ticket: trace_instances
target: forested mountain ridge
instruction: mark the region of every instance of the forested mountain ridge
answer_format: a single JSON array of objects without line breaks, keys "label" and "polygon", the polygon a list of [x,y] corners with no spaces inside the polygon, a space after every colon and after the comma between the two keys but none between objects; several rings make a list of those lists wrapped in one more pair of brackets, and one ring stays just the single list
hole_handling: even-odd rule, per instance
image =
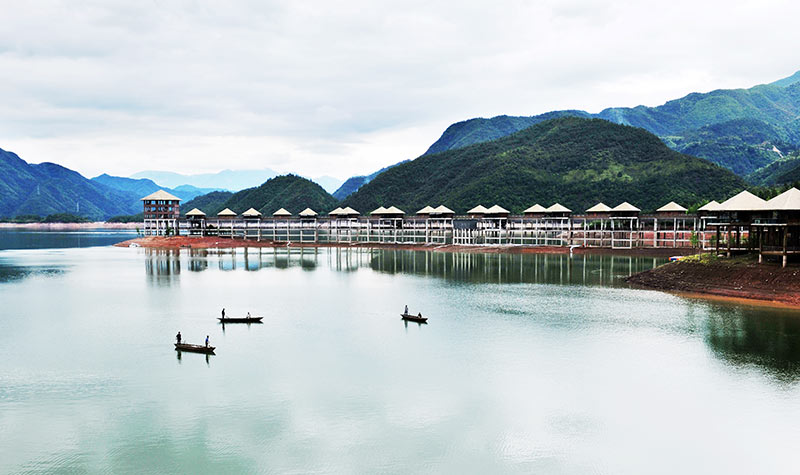
[{"label": "forested mountain ridge", "polygon": [[[596,114],[573,110],[552,112],[532,117],[499,116],[489,119],[472,119],[451,125],[426,153],[431,154],[492,140],[511,134],[547,119],[562,116],[591,117],[604,119],[615,123],[643,128],[661,137],[667,145],[676,150],[701,157],[730,169],[743,176],[778,159],[784,154],[800,148],[800,71],[794,75],[771,84],[757,86],[747,89],[722,89],[704,93],[693,93],[656,107],[639,106],[631,108],[623,107],[608,108]],[[737,137],[736,130],[744,128],[771,132],[759,138],[749,134]]]},{"label": "forested mountain ridge", "polygon": [[29,164],[14,153],[0,149],[0,216],[9,218],[24,214],[44,216],[62,213],[69,213],[95,220],[102,220],[114,215],[129,214],[141,211],[141,204],[133,194],[120,191],[92,181],[74,171],[54,163]]},{"label": "forested mountain ridge", "polygon": [[558,201],[579,213],[600,200],[612,206],[626,200],[648,212],[673,200],[688,206],[712,199],[723,199],[745,187],[744,181],[731,172],[701,159],[678,153],[668,148],[657,137],[642,129],[614,124],[605,120],[565,117],[542,122],[520,132],[492,141],[423,156],[382,173],[342,203],[366,213],[380,206],[396,205],[410,214],[425,206],[444,204],[460,214],[479,203],[488,206],[499,204],[517,214],[536,202],[548,206]]}]

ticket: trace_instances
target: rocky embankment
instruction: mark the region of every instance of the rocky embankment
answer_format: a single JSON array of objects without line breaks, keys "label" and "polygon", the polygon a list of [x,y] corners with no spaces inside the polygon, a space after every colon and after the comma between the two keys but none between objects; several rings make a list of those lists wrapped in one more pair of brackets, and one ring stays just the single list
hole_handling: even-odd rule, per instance
[{"label": "rocky embankment", "polygon": [[724,297],[767,301],[800,307],[800,265],[795,264],[783,269],[774,263],[758,264],[755,258],[750,256],[727,259],[715,257],[707,254],[686,257],[680,261],[674,262],[628,277],[626,281],[637,286],[658,290],[712,295]]}]

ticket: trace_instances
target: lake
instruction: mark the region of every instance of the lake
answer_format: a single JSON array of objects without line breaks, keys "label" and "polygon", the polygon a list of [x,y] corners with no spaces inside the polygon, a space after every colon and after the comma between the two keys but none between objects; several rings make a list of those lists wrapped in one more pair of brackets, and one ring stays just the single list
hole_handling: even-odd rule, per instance
[{"label": "lake", "polygon": [[[11,249],[0,251],[0,303],[0,473],[102,472],[261,473],[700,473],[796,473],[795,451],[800,438],[800,312],[688,298],[626,287],[622,277],[664,262],[660,259],[616,256],[464,254],[354,249],[256,249],[214,252],[105,248]],[[178,330],[188,342],[201,343],[208,334],[216,356],[175,352],[172,344]],[[216,319],[224,306],[228,315],[264,315],[263,325],[218,325]],[[406,324],[399,317],[404,305],[431,318],[428,325]]]}]

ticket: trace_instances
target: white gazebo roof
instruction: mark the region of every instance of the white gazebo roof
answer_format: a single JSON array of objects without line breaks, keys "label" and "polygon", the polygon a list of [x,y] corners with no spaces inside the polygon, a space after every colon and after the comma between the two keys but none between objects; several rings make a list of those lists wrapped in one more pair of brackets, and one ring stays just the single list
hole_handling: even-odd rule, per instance
[{"label": "white gazebo roof", "polygon": [[288,217],[293,215],[289,212],[289,211],[284,208],[280,208],[280,209],[274,212],[272,216],[279,217]]},{"label": "white gazebo roof", "polygon": [[767,201],[764,207],[768,210],[775,211],[800,211],[800,190],[794,187],[781,194]]},{"label": "white gazebo roof", "polygon": [[759,211],[764,210],[764,206],[766,201],[745,190],[720,204],[720,211]]},{"label": "white gazebo roof", "polygon": [[612,208],[601,202],[599,202],[599,203],[593,206],[586,210],[587,213],[607,213],[612,211]]},{"label": "white gazebo roof", "polygon": [[246,211],[241,215],[244,217],[261,217],[262,213],[258,211],[251,207],[251,208]]},{"label": "white gazebo roof", "polygon": [[179,201],[181,199],[163,190],[159,190],[151,194],[140,199],[140,201],[149,200],[166,200]]},{"label": "white gazebo roof", "polygon": [[299,216],[304,217],[313,217],[318,215],[318,213],[314,211],[314,210],[310,208],[305,209],[299,213]]},{"label": "white gazebo roof", "polygon": [[485,214],[488,210],[484,206],[480,205],[479,205],[466,212],[469,214]]},{"label": "white gazebo roof", "polygon": [[349,215],[360,215],[360,213],[354,209],[348,206],[343,209],[342,210],[340,214]]},{"label": "white gazebo roof", "polygon": [[339,207],[335,208],[337,209],[332,210],[329,214],[329,215],[336,216],[340,215],[344,211],[343,208]]},{"label": "white gazebo roof", "polygon": [[697,209],[699,210],[697,211],[709,211],[707,212],[719,211],[721,205],[717,201],[713,200]]},{"label": "white gazebo roof", "polygon": [[641,210],[627,202],[623,202],[617,206],[612,209],[612,211],[617,212],[640,212]]},{"label": "white gazebo roof", "polygon": [[223,210],[216,214],[219,217],[233,217],[237,216],[237,213],[228,208],[226,208]]},{"label": "white gazebo roof", "polygon": [[541,205],[537,203],[530,207],[525,210],[524,209],[524,213],[544,213],[547,209]]},{"label": "white gazebo roof", "polygon": [[386,214],[387,210],[387,209],[382,206],[381,206],[370,213],[371,215],[382,214]]},{"label": "white gazebo roof", "polygon": [[656,210],[658,212],[684,212],[688,211],[687,209],[673,201]]},{"label": "white gazebo roof", "polygon": [[199,216],[197,217],[206,216],[206,214],[202,211],[197,208],[195,208],[185,214],[188,217]]},{"label": "white gazebo roof", "polygon": [[394,206],[390,206],[389,208],[386,208],[386,214],[397,215],[404,215],[405,213],[404,211]]},{"label": "white gazebo roof", "polygon": [[425,207],[419,210],[416,214],[421,215],[431,214],[434,210],[435,209],[430,206],[425,206]]},{"label": "white gazebo roof", "polygon": [[436,208],[432,210],[432,214],[454,214],[456,213],[452,210],[443,205],[441,205]]},{"label": "white gazebo roof", "polygon": [[546,209],[545,212],[550,213],[571,213],[571,210],[567,208],[559,203],[556,203]]},{"label": "white gazebo roof", "polygon": [[496,204],[486,210],[486,214],[509,214],[510,212]]}]

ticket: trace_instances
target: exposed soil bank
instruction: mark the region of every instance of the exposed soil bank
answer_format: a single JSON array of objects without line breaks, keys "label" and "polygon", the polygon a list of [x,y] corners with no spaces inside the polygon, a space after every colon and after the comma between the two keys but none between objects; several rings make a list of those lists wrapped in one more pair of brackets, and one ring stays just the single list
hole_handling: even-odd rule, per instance
[{"label": "exposed soil bank", "polygon": [[[149,236],[125,241],[114,245],[120,247],[128,247],[133,244],[148,248],[170,249],[191,248],[198,249],[223,248],[262,247],[268,248],[279,247],[330,247],[353,248],[373,248],[415,250],[421,250],[442,252],[531,254],[569,254],[570,250],[566,247],[525,246],[515,245],[481,246],[429,244],[331,243],[293,243],[265,241],[241,240],[233,240],[229,238],[176,236],[172,237],[161,237]],[[659,257],[665,257],[690,254],[696,252],[690,249],[608,249],[575,247],[572,254],[596,254]]]},{"label": "exposed soil bank", "polygon": [[796,265],[784,268],[772,263],[758,264],[754,257],[741,257],[729,259],[712,257],[708,254],[681,261],[674,262],[628,277],[626,281],[637,286],[666,291],[695,294],[702,294],[722,297],[773,302],[800,308],[800,266]]}]

